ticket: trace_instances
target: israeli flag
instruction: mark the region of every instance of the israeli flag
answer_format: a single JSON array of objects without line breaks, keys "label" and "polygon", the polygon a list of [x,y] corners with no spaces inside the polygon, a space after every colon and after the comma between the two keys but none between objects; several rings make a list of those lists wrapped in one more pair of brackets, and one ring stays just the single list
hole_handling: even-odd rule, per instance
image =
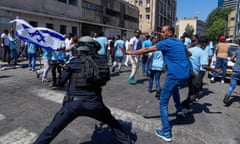
[{"label": "israeli flag", "polygon": [[12,23],[16,22],[16,36],[21,40],[33,43],[42,48],[44,48],[52,50],[57,50],[63,46],[64,40],[64,35],[50,29],[42,27],[34,27],[22,19],[18,19],[18,18],[9,22]]}]

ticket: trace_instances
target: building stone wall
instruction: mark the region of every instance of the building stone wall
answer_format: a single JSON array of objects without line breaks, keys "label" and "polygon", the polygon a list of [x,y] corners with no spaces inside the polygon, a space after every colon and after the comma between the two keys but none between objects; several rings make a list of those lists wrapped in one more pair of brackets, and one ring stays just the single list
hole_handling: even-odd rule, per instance
[{"label": "building stone wall", "polygon": [[185,18],[187,19],[183,19],[179,21],[178,28],[178,37],[182,36],[185,31],[186,26],[188,25],[192,26],[194,30],[193,34],[204,35],[205,35],[205,23],[203,21],[199,20],[196,18]]},{"label": "building stone wall", "polygon": [[153,34],[157,32],[159,29],[161,27],[168,24],[174,26],[175,26],[176,18],[176,7],[177,1],[175,0],[130,0],[124,0],[127,2],[139,8],[139,29],[141,29],[143,33]]},{"label": "building stone wall", "polygon": [[138,28],[138,14],[139,12],[137,8],[121,0],[71,0],[73,1],[66,0],[66,3],[61,0],[40,0],[36,1],[30,0],[16,0],[12,1],[6,0],[0,0],[0,30],[13,28],[15,26],[8,23],[11,20],[16,18],[17,16],[24,19],[29,22],[30,22],[36,26],[49,27],[55,30],[64,34],[69,32],[79,36],[84,35],[90,35],[97,31],[104,31],[106,36],[114,35],[115,34],[119,34],[125,37],[129,35],[133,35],[134,29]]}]

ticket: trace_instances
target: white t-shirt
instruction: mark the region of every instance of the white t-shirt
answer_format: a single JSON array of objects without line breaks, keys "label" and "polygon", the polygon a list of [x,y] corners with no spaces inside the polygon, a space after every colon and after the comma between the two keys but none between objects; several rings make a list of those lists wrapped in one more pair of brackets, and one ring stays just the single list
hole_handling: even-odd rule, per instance
[{"label": "white t-shirt", "polygon": [[10,42],[7,35],[4,33],[2,33],[1,36],[2,39],[4,39],[4,44],[5,46],[9,46]]}]

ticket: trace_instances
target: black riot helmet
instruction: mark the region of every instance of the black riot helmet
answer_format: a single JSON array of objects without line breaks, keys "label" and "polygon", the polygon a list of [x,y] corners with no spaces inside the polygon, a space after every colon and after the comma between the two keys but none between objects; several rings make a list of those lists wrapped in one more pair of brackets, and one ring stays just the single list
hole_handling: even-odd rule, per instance
[{"label": "black riot helmet", "polygon": [[82,38],[81,36],[79,43],[78,41],[74,47],[73,47],[72,51],[72,55],[75,56],[80,55],[81,51],[83,53],[90,52],[94,52],[96,53],[100,48],[101,47],[100,44],[91,37],[89,36],[83,36]]}]

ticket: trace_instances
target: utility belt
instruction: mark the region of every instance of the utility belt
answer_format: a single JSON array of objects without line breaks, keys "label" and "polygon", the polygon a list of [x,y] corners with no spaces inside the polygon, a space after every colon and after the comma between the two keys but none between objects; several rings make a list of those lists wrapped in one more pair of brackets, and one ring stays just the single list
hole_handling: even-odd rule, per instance
[{"label": "utility belt", "polygon": [[89,102],[92,102],[97,100],[98,98],[99,100],[99,96],[95,95],[97,96],[81,96],[67,95],[68,96],[64,96],[63,103],[63,105],[66,103],[73,101]]}]

